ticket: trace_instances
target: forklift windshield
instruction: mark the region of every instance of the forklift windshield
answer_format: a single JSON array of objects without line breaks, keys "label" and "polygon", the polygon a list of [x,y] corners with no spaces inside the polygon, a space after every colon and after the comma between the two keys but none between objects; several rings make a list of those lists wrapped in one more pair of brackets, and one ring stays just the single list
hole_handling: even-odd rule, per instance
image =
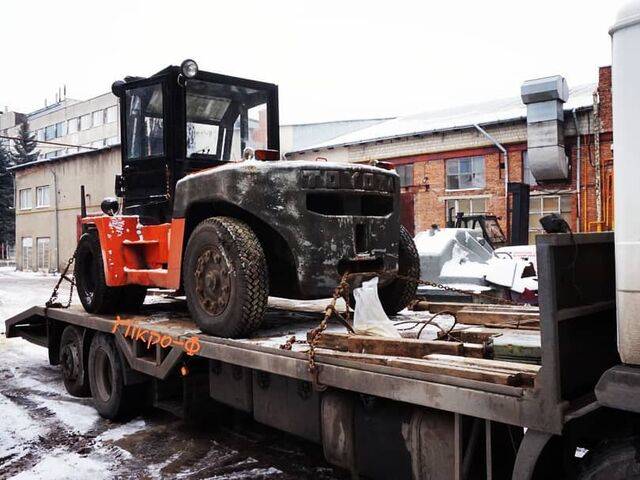
[{"label": "forklift windshield", "polygon": [[186,158],[217,161],[241,161],[244,148],[263,149],[267,148],[267,92],[257,89],[193,79],[186,81]]}]

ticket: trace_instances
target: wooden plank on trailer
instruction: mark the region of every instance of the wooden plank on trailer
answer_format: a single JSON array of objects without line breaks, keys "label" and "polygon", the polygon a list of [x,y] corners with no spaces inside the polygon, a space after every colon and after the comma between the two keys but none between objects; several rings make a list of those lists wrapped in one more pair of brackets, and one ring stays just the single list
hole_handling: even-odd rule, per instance
[{"label": "wooden plank on trailer", "polygon": [[414,304],[415,310],[427,310],[434,314],[443,311],[455,311],[465,309],[469,309],[479,311],[502,312],[518,312],[535,315],[539,315],[539,307],[535,306],[523,305],[497,304],[468,303],[454,302],[431,302],[422,300]]},{"label": "wooden plank on trailer", "polygon": [[[414,358],[419,358],[432,353],[439,353],[449,355],[462,355],[477,358],[485,358],[485,346],[481,344],[466,343],[437,340],[429,341],[404,338],[398,339],[389,338],[331,333],[322,333],[318,341],[318,347],[347,352],[402,356]],[[307,341],[311,342],[311,332],[307,333]]]},{"label": "wooden plank on trailer", "polygon": [[438,354],[431,354],[423,358],[430,360],[437,361],[445,361],[462,365],[483,367],[484,368],[493,368],[506,370],[510,370],[518,372],[537,374],[541,367],[538,365],[534,365],[526,363],[511,362],[500,360],[474,358],[460,357]]},{"label": "wooden plank on trailer", "polygon": [[322,356],[352,360],[364,363],[391,367],[418,372],[436,374],[510,386],[519,386],[527,383],[521,373],[496,369],[478,368],[427,360],[385,355],[367,354],[348,352],[337,352],[326,349],[318,349],[316,353],[318,359],[322,360]]}]

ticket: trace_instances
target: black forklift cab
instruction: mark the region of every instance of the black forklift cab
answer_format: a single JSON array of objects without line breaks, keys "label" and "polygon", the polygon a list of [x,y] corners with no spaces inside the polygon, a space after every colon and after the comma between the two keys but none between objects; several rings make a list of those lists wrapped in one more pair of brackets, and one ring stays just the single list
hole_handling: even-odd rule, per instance
[{"label": "black forklift cab", "polygon": [[122,175],[116,178],[116,194],[124,198],[123,213],[127,215],[139,215],[142,224],[156,224],[170,222],[176,182],[190,173],[230,162],[242,161],[245,148],[279,150],[278,90],[277,85],[201,71],[193,60],[185,60],[180,67],[170,66],[148,78],[128,77],[113,84],[112,91],[120,100]]}]

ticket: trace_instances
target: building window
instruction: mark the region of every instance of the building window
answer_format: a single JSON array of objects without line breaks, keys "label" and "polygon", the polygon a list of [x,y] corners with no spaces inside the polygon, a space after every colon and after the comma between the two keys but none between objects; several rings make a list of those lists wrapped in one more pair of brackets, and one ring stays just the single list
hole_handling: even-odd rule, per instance
[{"label": "building window", "polygon": [[538,185],[531,171],[528,156],[528,151],[522,151],[522,182],[532,186]]},{"label": "building window", "polygon": [[112,123],[116,121],[117,119],[117,106],[110,106],[112,107],[108,107],[105,111],[105,123]]},{"label": "building window", "polygon": [[99,126],[103,124],[104,116],[104,112],[103,110],[99,110],[92,113],[92,126],[95,127]]},{"label": "building window", "polygon": [[56,124],[56,137],[62,137],[66,135],[67,133],[67,123],[68,122],[64,121]]},{"label": "building window", "polygon": [[54,124],[55,125],[50,125],[45,128],[45,140],[51,140],[56,138],[56,125]]},{"label": "building window", "polygon": [[36,139],[39,141],[44,141],[45,139],[45,129],[38,129],[36,132]]},{"label": "building window", "polygon": [[37,266],[38,270],[49,271],[50,269],[50,238],[46,237],[37,238]]},{"label": "building window", "polygon": [[30,209],[32,208],[32,188],[28,188],[19,190],[19,207],[21,210]]},{"label": "building window", "polygon": [[451,190],[468,189],[481,188],[485,188],[485,176],[484,157],[480,156],[476,157],[472,157],[446,160],[446,189]]},{"label": "building window", "polygon": [[44,155],[44,158],[49,159],[57,157],[62,155],[65,153],[65,149],[59,149],[61,150],[57,150],[49,152]]},{"label": "building window", "polygon": [[413,185],[413,180],[414,164],[407,164],[405,165],[399,165],[395,167],[396,171],[400,177],[400,186],[405,187]]},{"label": "building window", "polygon": [[80,130],[86,130],[90,128],[91,128],[91,114],[85,114],[87,115],[82,115],[80,118]]},{"label": "building window", "polygon": [[78,130],[78,123],[79,119],[80,118],[76,117],[69,120],[68,119],[67,132],[68,134],[72,134],[77,132]]},{"label": "building window", "polygon": [[451,216],[455,220],[457,214],[462,213],[466,215],[475,215],[487,213],[487,198],[456,198],[454,199],[446,199],[445,202],[447,221],[449,218],[449,213],[452,208],[453,210]]},{"label": "building window", "polygon": [[531,196],[530,201],[529,224],[529,244],[535,244],[535,237],[539,234],[545,233],[539,222],[542,217],[551,213],[559,213],[570,226],[572,224],[571,215],[571,194],[566,195],[538,196]]},{"label": "building window", "polygon": [[50,189],[48,185],[46,186],[40,186],[36,187],[36,207],[46,207],[50,206]]},{"label": "building window", "polygon": [[32,237],[22,237],[22,270],[32,270]]}]

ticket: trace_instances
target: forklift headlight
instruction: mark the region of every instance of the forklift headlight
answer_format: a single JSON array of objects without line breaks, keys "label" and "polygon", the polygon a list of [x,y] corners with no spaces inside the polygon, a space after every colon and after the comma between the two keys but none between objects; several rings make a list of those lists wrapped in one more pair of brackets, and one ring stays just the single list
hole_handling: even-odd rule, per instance
[{"label": "forklift headlight", "polygon": [[198,72],[198,65],[193,59],[187,59],[182,62],[181,66],[181,70],[183,75],[188,78],[194,78]]}]

